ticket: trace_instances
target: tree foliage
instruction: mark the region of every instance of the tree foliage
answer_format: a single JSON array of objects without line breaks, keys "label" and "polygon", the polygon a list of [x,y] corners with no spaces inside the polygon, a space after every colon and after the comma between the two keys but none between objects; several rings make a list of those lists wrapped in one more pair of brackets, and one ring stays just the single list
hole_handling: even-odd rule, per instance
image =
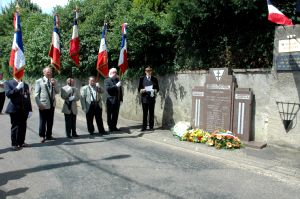
[{"label": "tree foliage", "polygon": [[[117,67],[120,50],[121,38],[121,23],[128,22],[128,31],[127,35],[129,64],[128,77],[133,77],[142,74],[144,65],[152,64],[157,73],[164,74],[180,70],[206,69],[210,67],[251,68],[269,68],[272,64],[274,25],[267,20],[268,11],[266,1],[256,0],[249,1],[244,0],[132,0],[70,0],[67,6],[54,8],[60,17],[61,54],[62,71],[60,76],[64,77],[71,74],[77,77],[83,77],[96,74],[96,65],[103,23],[108,22],[107,44],[109,53],[109,67]],[[51,62],[48,55],[53,27],[53,16],[42,13],[40,8],[29,0],[19,0],[20,5],[25,54],[26,58],[26,75],[37,76],[41,74],[41,70]],[[4,8],[0,17],[0,47],[3,56],[2,61],[3,65],[8,65],[9,56],[13,34],[12,18],[16,3],[11,3],[8,7]],[[73,11],[77,5],[80,10],[79,15],[80,59],[81,67],[77,69],[69,57],[69,42],[71,38],[73,21]],[[273,0],[273,4],[287,16],[295,20],[295,1],[289,0],[285,1]]]}]

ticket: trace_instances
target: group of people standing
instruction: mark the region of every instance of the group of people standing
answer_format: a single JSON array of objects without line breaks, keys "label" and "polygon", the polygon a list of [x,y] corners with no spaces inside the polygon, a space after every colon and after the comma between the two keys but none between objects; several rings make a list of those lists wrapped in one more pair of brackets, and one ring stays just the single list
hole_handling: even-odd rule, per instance
[{"label": "group of people standing", "polygon": [[[44,76],[35,81],[34,96],[39,112],[39,130],[40,142],[43,143],[47,140],[54,140],[52,132],[56,102],[55,96],[59,93],[64,101],[62,108],[63,114],[64,112],[66,137],[70,138],[74,137],[78,137],[76,130],[77,103],[80,99],[82,109],[86,117],[87,130],[91,136],[95,133],[94,120],[96,121],[99,135],[110,134],[104,128],[102,116],[102,100],[101,95],[106,92],[106,100],[107,122],[109,132],[120,131],[117,125],[120,106],[123,101],[123,96],[122,83],[117,73],[117,69],[112,67],[109,71],[109,77],[104,80],[104,88],[101,87],[94,76],[90,76],[88,80],[88,85],[83,86],[80,90],[75,87],[75,80],[69,77],[66,81],[67,84],[59,89],[58,83],[52,76],[52,70],[49,66],[43,69]],[[6,97],[10,100],[5,111],[10,115],[11,123],[11,142],[13,150],[19,150],[29,145],[25,143],[25,139],[27,124],[27,119],[32,116],[32,107],[30,97],[30,91],[29,86],[20,79],[13,79],[0,84],[0,90],[4,88]],[[143,112],[143,123],[141,131],[146,131],[148,124],[149,117],[149,129],[153,131],[154,123],[154,115],[155,99],[159,88],[157,79],[152,74],[152,68],[149,66],[145,68],[145,76],[141,77],[139,82],[138,91],[141,95],[141,99]]]}]

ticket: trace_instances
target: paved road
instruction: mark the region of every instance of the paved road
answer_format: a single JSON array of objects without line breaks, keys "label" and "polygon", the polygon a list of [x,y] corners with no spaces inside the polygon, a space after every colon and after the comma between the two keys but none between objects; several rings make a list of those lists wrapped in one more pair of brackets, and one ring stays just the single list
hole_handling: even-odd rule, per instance
[{"label": "paved road", "polygon": [[[59,139],[40,144],[37,131],[38,127],[38,116],[36,110],[33,116],[28,122],[27,141],[32,146],[16,152],[10,150],[9,115],[0,115],[0,198],[52,198],[141,198],[250,198],[300,198],[299,179],[288,176],[287,181],[283,172],[279,176],[274,173],[266,173],[256,167],[242,163],[232,161],[232,155],[240,156],[240,152],[228,151],[220,151],[210,148],[210,153],[227,153],[229,158],[217,158],[217,156],[211,155],[201,146],[197,147],[197,151],[178,147],[167,142],[166,138],[160,143],[159,133],[170,133],[169,131],[157,130],[153,133],[149,132],[143,133],[139,132],[140,125],[125,121],[121,125],[122,132],[118,134],[112,134],[101,137],[96,135],[92,137],[87,134],[85,122],[80,117],[78,123],[78,139],[65,139],[63,115],[59,112],[55,113],[54,136]],[[183,143],[184,145],[195,146],[191,143]],[[205,153],[201,153],[202,148]]]}]

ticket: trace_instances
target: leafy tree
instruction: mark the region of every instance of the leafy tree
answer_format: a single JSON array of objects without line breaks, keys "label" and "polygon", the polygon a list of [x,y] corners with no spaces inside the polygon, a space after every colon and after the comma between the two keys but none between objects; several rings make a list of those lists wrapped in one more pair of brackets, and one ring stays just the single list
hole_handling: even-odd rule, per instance
[{"label": "leafy tree", "polygon": [[[109,67],[117,67],[120,50],[121,36],[121,23],[128,23],[127,37],[129,65],[127,77],[135,77],[142,74],[144,66],[150,64],[161,74],[171,73],[180,70],[206,69],[210,67],[253,68],[267,68],[272,66],[274,25],[267,20],[268,9],[266,1],[256,0],[251,1],[243,0],[138,0],[106,0],[102,1],[96,0],[70,0],[67,6],[63,7],[57,6],[54,11],[59,14],[61,21],[60,29],[61,43],[61,54],[62,72],[58,77],[65,77],[71,75],[78,77],[97,74],[96,65],[103,23],[108,22],[107,44],[109,53]],[[41,74],[41,68],[51,63],[48,55],[53,27],[53,16],[42,14],[40,8],[29,0],[20,0],[24,45],[27,67],[26,74],[33,77]],[[16,3],[11,3],[0,13],[0,46],[3,56],[3,65],[8,65],[9,56],[13,34],[12,18]],[[69,42],[71,38],[73,21],[73,11],[77,5],[80,9],[79,16],[80,58],[81,67],[77,69],[69,57]],[[295,1],[288,0],[284,1],[272,0],[273,4],[289,17],[295,20]]]}]

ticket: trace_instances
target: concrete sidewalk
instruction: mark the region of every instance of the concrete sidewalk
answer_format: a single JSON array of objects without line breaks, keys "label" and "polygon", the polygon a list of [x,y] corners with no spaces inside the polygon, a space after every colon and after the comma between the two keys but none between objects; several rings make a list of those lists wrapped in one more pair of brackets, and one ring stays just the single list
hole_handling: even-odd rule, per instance
[{"label": "concrete sidewalk", "polygon": [[281,181],[298,186],[300,185],[300,151],[292,149],[275,147],[276,146],[268,146],[262,149],[255,149],[246,147],[241,149],[231,150],[223,149],[219,150],[201,143],[194,143],[182,141],[172,135],[172,131],[158,128],[155,128],[154,131],[149,131],[141,132],[141,122],[127,120],[123,118],[119,118],[118,126],[124,131],[128,133],[134,134],[142,139],[146,139],[156,144],[165,145],[175,150],[178,150],[182,153],[194,153],[196,158],[210,158],[228,165],[234,167],[240,168],[267,176],[273,177],[280,181]]}]

